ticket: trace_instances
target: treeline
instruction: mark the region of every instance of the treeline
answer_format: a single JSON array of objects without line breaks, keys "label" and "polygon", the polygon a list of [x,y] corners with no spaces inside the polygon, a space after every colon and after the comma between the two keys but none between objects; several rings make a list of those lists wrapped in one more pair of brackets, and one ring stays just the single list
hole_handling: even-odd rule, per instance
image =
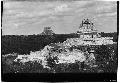
[{"label": "treeline", "polygon": [[117,32],[111,33],[106,33],[103,32],[99,33],[101,36],[102,37],[113,37],[113,41],[116,42],[118,41],[118,33]]},{"label": "treeline", "polygon": [[[31,61],[24,63],[26,64],[12,61],[17,57],[15,56],[11,57],[13,56],[2,57],[2,65],[3,71],[1,72],[6,73],[55,73],[53,72],[60,73],[67,73],[65,72],[72,73],[76,72],[79,73],[115,73],[117,72],[118,64],[118,55],[117,44],[113,44],[112,45],[108,45],[94,46],[93,48],[95,49],[94,56],[95,54],[96,64],[97,65],[99,66],[95,67],[91,67],[85,64],[83,63],[85,62],[80,62],[79,64],[79,62],[67,64],[62,63],[58,64],[55,63],[55,60],[58,61],[58,58],[56,57],[53,58],[49,57],[47,59],[47,63],[48,65],[51,69],[44,68],[40,63],[36,62],[29,62]],[[86,50],[90,50],[88,49],[92,47],[90,45],[90,47],[88,46],[78,46],[73,48],[78,49],[82,51],[85,51],[85,47],[86,48],[87,48]],[[85,70],[82,69],[87,69]],[[80,64],[82,65],[79,65]]]},{"label": "treeline", "polygon": [[32,51],[37,51],[44,48],[45,46],[51,43],[56,43],[60,42],[61,43],[67,39],[68,38],[74,38],[79,36],[76,34],[65,34],[67,35],[63,34],[56,34],[54,35],[27,35],[29,36],[21,35],[22,36],[16,35],[6,35],[2,36],[2,54],[7,54],[11,53],[15,52],[13,53],[25,54],[29,54],[31,50]]},{"label": "treeline", "polygon": [[[60,42],[61,43],[67,39],[68,38],[78,38],[79,36],[80,35],[74,33],[72,34],[62,34],[46,35],[27,35],[29,36],[23,35],[3,35],[2,38],[2,55],[12,53],[27,54],[31,53],[29,52],[32,51],[37,51],[44,48],[45,46],[51,43],[56,43]],[[106,36],[113,37],[113,41],[117,42],[117,33],[100,33],[102,37],[103,35],[103,37]]]}]

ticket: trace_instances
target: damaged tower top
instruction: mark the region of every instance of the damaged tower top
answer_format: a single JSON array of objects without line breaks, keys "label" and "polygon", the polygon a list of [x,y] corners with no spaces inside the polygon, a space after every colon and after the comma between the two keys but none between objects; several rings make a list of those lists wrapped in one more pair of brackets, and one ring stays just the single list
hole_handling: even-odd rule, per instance
[{"label": "damaged tower top", "polygon": [[78,33],[79,33],[81,38],[88,38],[86,39],[92,38],[96,38],[98,33],[97,32],[97,31],[94,26],[92,22],[88,19],[84,19],[83,21],[82,19],[82,22],[79,27]]}]

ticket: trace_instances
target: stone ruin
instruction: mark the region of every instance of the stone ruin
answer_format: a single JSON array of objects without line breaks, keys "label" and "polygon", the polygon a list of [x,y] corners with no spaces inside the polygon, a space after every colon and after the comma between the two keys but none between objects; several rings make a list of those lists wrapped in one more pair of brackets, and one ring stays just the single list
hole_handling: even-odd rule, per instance
[{"label": "stone ruin", "polygon": [[52,31],[51,27],[44,27],[44,28],[43,32],[39,35],[51,35],[56,34]]},{"label": "stone ruin", "polygon": [[[18,55],[18,57],[13,61],[18,61],[24,63],[30,61],[36,61],[40,63],[41,63],[41,66],[42,64],[44,68],[51,68],[48,65],[47,61],[50,56],[53,60],[56,56],[56,59],[54,60],[56,64],[62,64],[60,63],[66,64],[70,63],[83,62],[87,65],[89,65],[91,67],[95,67],[95,63],[96,59],[95,60],[94,50],[86,51],[88,50],[82,51],[78,49],[72,47],[77,46],[75,47],[79,46],[94,45],[104,45],[111,44],[115,43],[111,40],[113,38],[106,38],[98,36],[97,29],[96,31],[93,27],[93,23],[89,22],[89,20],[87,19],[83,21],[82,20],[82,24],[80,24],[79,35],[80,33],[80,38],[70,38],[65,41],[62,43],[56,43],[50,44],[44,47],[45,48],[39,51],[33,52],[32,52],[28,55]],[[48,35],[52,35],[53,33],[50,27],[46,27],[45,29],[44,27],[44,32],[41,34]],[[72,49],[72,50],[69,49],[73,48]]]}]

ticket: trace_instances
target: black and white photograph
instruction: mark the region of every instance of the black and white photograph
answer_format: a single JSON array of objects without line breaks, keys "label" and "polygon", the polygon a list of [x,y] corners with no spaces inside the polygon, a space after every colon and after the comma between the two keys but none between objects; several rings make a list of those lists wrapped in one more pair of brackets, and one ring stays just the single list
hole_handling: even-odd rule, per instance
[{"label": "black and white photograph", "polygon": [[2,81],[9,82],[117,82],[118,60],[118,47],[119,25],[119,1],[85,0],[2,0],[1,3],[1,45],[1,65]]}]

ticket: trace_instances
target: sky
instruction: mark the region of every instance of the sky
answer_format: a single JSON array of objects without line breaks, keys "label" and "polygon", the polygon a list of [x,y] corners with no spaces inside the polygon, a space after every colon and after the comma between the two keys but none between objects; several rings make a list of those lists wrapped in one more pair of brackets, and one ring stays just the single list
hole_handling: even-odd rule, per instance
[{"label": "sky", "polygon": [[95,28],[99,31],[97,32],[117,32],[117,2],[115,1],[95,1],[75,0],[77,1],[71,0],[68,1],[64,0],[59,0],[49,1],[51,0],[44,1],[46,0],[42,1],[36,0],[37,1],[29,0],[22,0],[18,1],[14,0],[7,0],[9,1],[4,1],[3,8],[2,26],[3,34],[6,35],[29,35],[42,33],[42,32],[45,26],[46,27],[50,26],[55,33],[58,34],[64,34],[77,32],[78,28],[79,27],[82,20],[87,18],[91,20],[94,24]]}]

